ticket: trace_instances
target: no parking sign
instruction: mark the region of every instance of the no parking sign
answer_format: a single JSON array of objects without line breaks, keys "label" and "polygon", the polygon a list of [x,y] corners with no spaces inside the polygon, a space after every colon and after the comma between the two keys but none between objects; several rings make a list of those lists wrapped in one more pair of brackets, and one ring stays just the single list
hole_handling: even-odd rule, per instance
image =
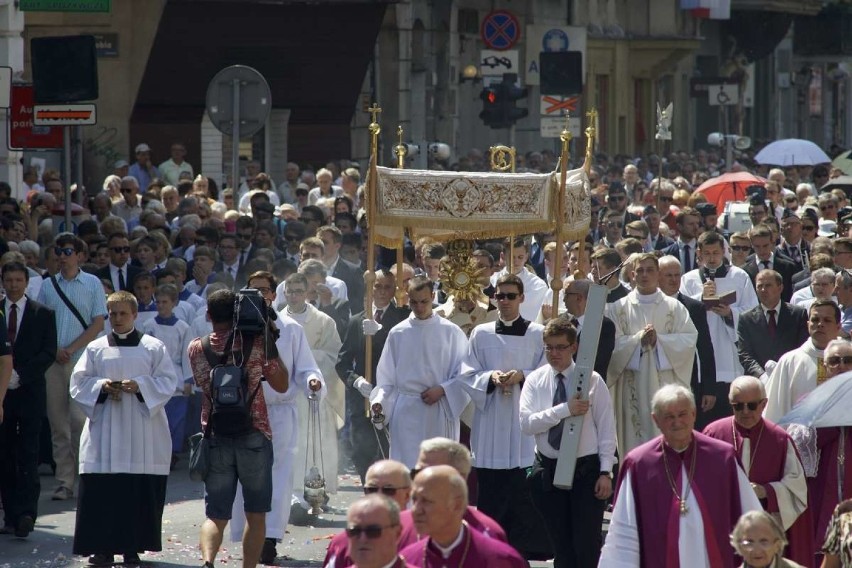
[{"label": "no parking sign", "polygon": [[481,37],[486,46],[490,49],[501,51],[510,49],[520,40],[521,30],[518,18],[511,12],[507,10],[495,10],[486,15],[481,24]]}]

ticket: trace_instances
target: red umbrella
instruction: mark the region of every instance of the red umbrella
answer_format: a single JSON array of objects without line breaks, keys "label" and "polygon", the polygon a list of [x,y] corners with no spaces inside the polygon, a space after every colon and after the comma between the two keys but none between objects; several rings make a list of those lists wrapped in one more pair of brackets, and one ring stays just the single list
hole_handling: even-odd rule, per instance
[{"label": "red umbrella", "polygon": [[696,193],[703,193],[709,202],[715,204],[720,214],[723,211],[726,203],[730,201],[744,201],[746,197],[745,189],[752,185],[759,185],[763,186],[767,180],[763,178],[747,172],[736,172],[734,173],[726,173],[717,177],[712,178],[703,183],[696,191]]}]

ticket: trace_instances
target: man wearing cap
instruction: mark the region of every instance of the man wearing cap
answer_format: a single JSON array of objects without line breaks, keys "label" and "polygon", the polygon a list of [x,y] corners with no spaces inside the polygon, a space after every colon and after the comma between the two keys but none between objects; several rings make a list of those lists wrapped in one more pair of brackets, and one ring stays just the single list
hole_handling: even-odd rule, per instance
[{"label": "man wearing cap", "polygon": [[810,253],[810,248],[808,244],[802,237],[802,220],[792,210],[785,208],[782,213],[780,225],[781,228],[782,240],[781,244],[776,247],[776,253],[780,253],[790,258],[796,264],[797,272],[803,270],[806,256]]},{"label": "man wearing cap", "polygon": [[147,189],[152,179],[160,177],[160,173],[151,161],[151,148],[145,143],[140,143],[135,149],[136,162],[130,166],[128,175],[132,176],[138,181],[140,193],[144,193]]},{"label": "man wearing cap", "polygon": [[113,174],[121,178],[122,178],[128,175],[129,167],[129,163],[125,160],[121,159],[114,163],[114,170]]},{"label": "man wearing cap", "polygon": [[705,202],[696,204],[695,208],[701,216],[701,232],[708,230],[715,230],[718,218],[717,209],[715,204]]},{"label": "man wearing cap", "polygon": [[649,229],[649,238],[652,250],[663,250],[675,243],[674,240],[660,233],[661,216],[656,207],[652,205],[647,205],[643,211],[643,218],[648,225]]},{"label": "man wearing cap", "polygon": [[303,208],[309,205],[308,200],[308,196],[310,188],[305,182],[299,182],[296,187],[295,192],[295,199],[293,204],[298,213],[301,215],[303,211]]},{"label": "man wearing cap", "polygon": [[159,165],[159,170],[162,174],[162,178],[167,184],[177,186],[179,182],[182,173],[188,173],[191,180],[194,176],[192,165],[184,160],[186,153],[186,146],[181,142],[173,142],[170,148],[171,158]]}]

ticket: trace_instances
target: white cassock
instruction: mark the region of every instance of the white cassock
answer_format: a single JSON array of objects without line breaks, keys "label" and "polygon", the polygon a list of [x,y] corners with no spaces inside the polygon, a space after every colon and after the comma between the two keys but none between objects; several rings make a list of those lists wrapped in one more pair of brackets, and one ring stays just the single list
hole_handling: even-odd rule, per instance
[{"label": "white cassock", "polygon": [[[637,568],[641,565],[640,556],[640,535],[638,531],[638,516],[636,511],[631,479],[632,472],[627,472],[622,480],[612,516],[618,522],[611,522],[606,541],[602,550],[598,568]],[[704,525],[701,514],[694,514],[701,510],[693,492],[690,492],[686,500],[687,509],[693,513],[679,517],[679,529],[678,542],[679,562],[680,568],[718,568],[711,565],[706,549]],[[743,470],[737,466],[737,475],[742,513],[764,510]],[[681,487],[687,487],[688,481],[686,467],[681,467]]]},{"label": "white cassock", "polygon": [[[635,447],[660,435],[651,417],[651,399],[660,387],[674,383],[689,388],[696,349],[697,331],[686,308],[678,301],[657,290],[654,294],[642,295],[635,289],[622,299],[607,305],[607,315],[614,322],[616,330],[615,347],[608,370],[608,382],[616,418],[619,451],[622,456]],[[642,348],[641,343],[642,331],[647,324],[652,324],[658,334],[655,348]]]},{"label": "white cassock", "polygon": [[178,391],[183,394],[183,383],[187,380],[192,382],[192,372],[188,356],[189,343],[194,339],[189,325],[180,319],[173,325],[161,324],[157,322],[156,318],[148,321],[139,326],[139,331],[158,339],[165,345],[178,377]]},{"label": "white cassock", "polygon": [[[542,305],[546,302],[552,300],[551,290],[546,282],[545,282],[534,273],[525,267],[516,275],[522,280],[524,287],[524,300],[520,306],[520,316],[529,321],[535,321],[539,315]],[[498,279],[507,273],[509,269],[505,268],[491,276],[491,284],[495,286]]]},{"label": "white cassock", "polygon": [[[302,326],[313,356],[325,380],[328,394],[320,403],[321,460],[317,465],[325,478],[327,494],[335,494],[337,490],[338,460],[338,423],[342,426],[344,415],[344,386],[335,369],[338,354],[342,345],[334,320],[310,304],[305,304],[306,310],[300,314],[291,313],[287,308],[282,312]],[[310,509],[303,497],[306,470],[314,464],[308,462],[307,426],[309,422],[309,400],[305,397],[296,397],[298,422],[302,427],[302,433],[299,437],[293,473],[293,502],[299,501],[305,509]]]},{"label": "white cassock", "polygon": [[[736,290],[736,301],[730,306],[734,322],[730,326],[722,317],[708,310],[707,320],[714,350],[717,382],[729,383],[745,373],[739,361],[736,344],[739,315],[759,305],[754,287],[747,273],[739,268],[730,265],[724,278],[717,276],[715,280],[718,296],[733,290]],[[685,274],[681,280],[680,293],[700,301],[703,294],[703,284],[698,268]]]},{"label": "white cassock", "polygon": [[[324,399],[327,391],[322,375],[314,359],[305,333],[301,326],[291,318],[279,312],[276,324],[281,334],[276,343],[280,359],[289,372],[289,387],[285,393],[277,393],[264,380],[263,389],[272,435],[274,458],[272,470],[273,488],[271,510],[266,516],[266,538],[283,539],[289,518],[292,492],[292,469],[296,460],[297,443],[302,431],[298,422],[296,398],[306,398],[310,393],[308,386],[310,379],[315,378],[323,383],[319,395]],[[232,512],[231,532],[232,542],[241,541],[245,522],[243,507],[242,490],[239,484]]]},{"label": "white cassock", "polygon": [[546,363],[543,339],[543,326],[531,322],[524,335],[496,333],[497,321],[475,327],[470,337],[468,355],[462,367],[461,377],[475,406],[470,443],[474,466],[479,468],[498,469],[525,468],[532,465],[535,455],[535,438],[520,431],[519,409],[522,384],[513,385],[509,396],[498,385],[491,393],[487,392],[492,371],[520,370],[525,377]]},{"label": "white cassock", "polygon": [[[344,301],[348,301],[348,291],[346,283],[342,280],[329,275],[326,278],[326,284],[330,290],[333,299],[338,299]],[[272,304],[273,309],[277,312],[286,308],[285,291],[285,282],[281,282],[276,288],[276,296]]]},{"label": "white cassock", "polygon": [[[381,403],[391,435],[390,458],[401,462],[411,469],[416,464],[422,440],[440,436],[458,441],[460,433],[459,417],[469,401],[469,397],[457,375],[467,354],[467,337],[458,326],[434,314],[426,320],[419,320],[412,313],[408,319],[396,325],[389,333],[377,367],[377,384],[370,397],[371,404]],[[436,404],[428,405],[421,400],[421,393],[434,386],[442,386],[446,394]]]},{"label": "white cassock", "polygon": [[[70,379],[70,395],[87,415],[80,443],[79,473],[117,473],[169,475],[172,447],[170,432],[164,407],[174,393],[178,379],[164,344],[158,339],[145,335],[138,346],[110,347],[107,337],[100,337],[89,343],[75,366]],[[118,401],[108,398],[101,404],[96,404],[105,382],[131,379],[137,382],[143,402],[135,395],[123,393]]]},{"label": "white cassock", "polygon": [[818,361],[822,361],[824,351],[816,348],[810,338],[798,348],[783,355],[765,383],[767,402],[763,416],[773,422],[777,422],[785,415],[804,397],[817,387]]}]

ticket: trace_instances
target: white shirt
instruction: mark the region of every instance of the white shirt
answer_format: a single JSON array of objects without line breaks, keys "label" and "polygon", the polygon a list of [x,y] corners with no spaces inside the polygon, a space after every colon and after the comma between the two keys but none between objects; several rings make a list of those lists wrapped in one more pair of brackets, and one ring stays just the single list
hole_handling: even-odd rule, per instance
[{"label": "white shirt", "polygon": [[[20,330],[27,299],[27,295],[23,295],[18,301],[13,303],[17,306],[18,317],[17,315],[17,330]],[[12,390],[17,389],[20,385],[20,378],[16,371],[13,368],[8,388],[8,390]],[[6,315],[7,329],[8,327],[9,315],[11,312],[11,307],[12,303],[7,296],[4,302],[4,312]]]},{"label": "white shirt", "polygon": [[768,324],[770,318],[769,313],[770,309],[774,311],[776,321],[776,325],[780,314],[780,308],[782,303],[780,300],[777,305],[772,308],[768,308],[761,303],[760,306],[763,312],[765,318]]},{"label": "white shirt", "polygon": [[[548,441],[548,431],[564,419],[571,416],[567,401],[553,407],[553,400],[556,389],[556,371],[551,365],[545,365],[527,376],[521,395],[520,406],[521,431],[525,434],[535,436],[537,451],[546,457],[553,459],[558,458],[559,451],[553,448]],[[605,383],[597,373],[592,373],[592,383],[589,393],[590,409],[583,417],[578,457],[599,454],[601,471],[611,471],[615,462],[616,438],[615,419],[611,400]],[[566,386],[566,393],[569,398],[576,392],[570,380],[576,367],[573,362],[562,372]]]},{"label": "white shirt", "polygon": [[123,275],[125,282],[125,289],[132,289],[131,283],[129,280],[128,271],[129,261],[121,267],[117,267],[111,263],[109,265],[110,273],[110,277],[114,290],[118,291],[122,289],[119,285],[118,273],[119,269],[123,270]]}]

